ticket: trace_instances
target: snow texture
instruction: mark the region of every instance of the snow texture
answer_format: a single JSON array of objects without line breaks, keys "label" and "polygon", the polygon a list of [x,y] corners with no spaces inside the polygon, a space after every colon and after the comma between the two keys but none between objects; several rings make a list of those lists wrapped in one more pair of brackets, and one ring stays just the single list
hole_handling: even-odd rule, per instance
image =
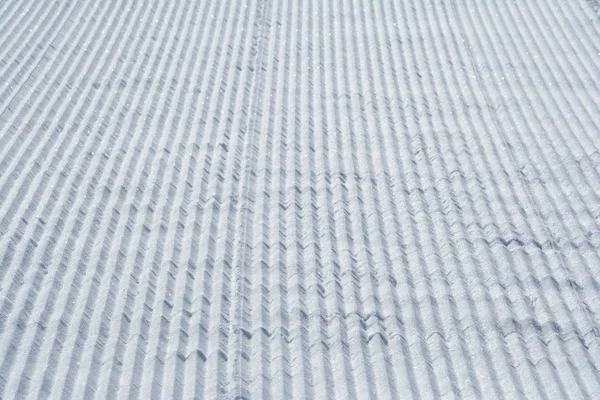
[{"label": "snow texture", "polygon": [[596,0],[384,0],[362,1],[338,0],[5,0],[0,3],[0,399],[154,399],[410,399],[459,398],[514,399],[600,399],[600,10]]}]

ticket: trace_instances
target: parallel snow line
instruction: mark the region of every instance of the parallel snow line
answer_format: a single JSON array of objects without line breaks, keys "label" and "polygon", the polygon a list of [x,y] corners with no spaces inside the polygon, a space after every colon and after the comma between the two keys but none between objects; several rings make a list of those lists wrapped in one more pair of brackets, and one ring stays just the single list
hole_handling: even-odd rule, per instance
[{"label": "parallel snow line", "polygon": [[[490,128],[491,127],[493,127],[497,130],[501,129],[496,121],[487,119],[482,121],[485,124],[483,129],[482,132],[489,132]],[[485,144],[485,140],[483,142],[481,137],[476,137],[476,141],[477,141],[479,146],[482,148],[483,144]],[[494,146],[495,145],[492,145],[492,149],[496,150],[491,154],[497,158],[498,152]],[[507,145],[504,141],[501,148],[505,151],[509,148]],[[476,91],[472,91],[473,95],[478,96],[480,95],[480,92]],[[491,171],[490,167],[482,169],[485,171]],[[485,200],[480,204],[485,204],[489,202]],[[512,188],[513,182],[510,182],[510,186],[512,190]],[[509,161],[506,165],[511,166],[511,164]],[[532,229],[528,227],[526,232]],[[477,155],[481,154],[480,152],[476,152]],[[484,158],[484,163],[488,162]],[[501,134],[497,134],[497,136],[501,136]],[[516,176],[516,174],[515,174],[511,176]],[[461,31],[459,34],[462,35]],[[486,102],[489,103],[489,100]],[[503,165],[503,164],[499,164],[499,165]],[[527,196],[526,194],[523,196]],[[484,116],[486,116],[485,113]],[[516,192],[519,193],[519,191]]]},{"label": "parallel snow line", "polygon": [[[89,205],[84,205],[80,206],[80,215],[85,219],[78,224],[80,230],[86,227],[90,231],[85,240],[81,240],[79,245],[72,244],[73,250],[65,253],[61,261],[61,267],[68,265],[69,260],[73,253],[84,262],[89,262],[90,257],[96,254],[93,249],[91,239],[97,240],[97,233],[102,231],[100,224],[100,217],[98,216],[99,206],[107,204],[107,197],[110,193],[108,186],[104,186],[103,180],[109,179],[109,175],[103,175],[103,171],[106,166],[109,159],[104,156],[106,152],[100,151],[99,154],[104,154],[95,170],[95,175],[101,178],[95,178],[98,186],[104,188],[99,204],[89,203]],[[90,277],[82,282],[82,278],[86,275],[85,269],[78,271],[77,275],[73,275],[74,271],[70,271],[65,279],[68,281],[73,280],[68,296],[60,296],[65,299],[67,305],[71,302],[66,299],[74,301],[82,284],[85,290],[86,284],[91,282]],[[95,185],[90,185],[85,197],[92,201],[96,192]],[[74,311],[68,307],[63,306],[64,312],[62,319],[68,321]],[[108,136],[108,142],[104,146],[110,146],[119,145],[115,141],[117,135],[113,133],[113,135]],[[87,211],[88,207],[91,209],[97,209],[92,226],[89,219],[95,214]],[[55,344],[53,352],[59,351]],[[74,238],[78,237],[71,233],[70,237]],[[113,101],[115,102],[119,100],[119,95]],[[46,371],[46,376],[48,376],[49,371]],[[136,24],[136,28],[140,26]],[[103,150],[101,146],[99,150]]]},{"label": "parallel snow line", "polygon": [[[20,231],[24,230],[24,227],[27,225],[28,221],[27,222],[28,216],[24,215],[20,222],[20,223],[22,227]],[[5,269],[7,266],[7,257],[11,254],[7,252],[7,253],[4,258],[3,263],[3,274],[6,270]],[[29,232],[33,232],[32,230],[35,225],[32,224],[29,228]],[[39,222],[37,227],[36,232],[38,232],[38,236],[40,231],[39,226]],[[20,274],[22,274],[26,271],[22,270],[17,271]],[[8,279],[9,282],[13,282],[14,284],[14,280]],[[39,237],[35,242],[33,242],[37,244],[37,240],[39,240]],[[19,253],[18,248],[17,250],[17,256]],[[31,211],[31,208],[27,209]],[[6,221],[6,218],[3,219]],[[13,243],[15,243],[14,240]],[[19,243],[18,240],[17,243]],[[30,256],[32,255],[31,253]]]},{"label": "parallel snow line", "polygon": [[[436,88],[442,88],[438,98],[441,98],[439,104],[440,108],[444,104],[448,104],[450,113],[455,121],[450,120],[448,125],[442,119],[442,130],[448,130],[445,134],[454,136],[456,132],[455,129],[461,125],[458,119],[457,106],[450,95],[453,90],[458,90],[453,81],[456,80],[456,73],[452,72],[449,77],[447,74],[435,74],[434,77],[443,81],[434,83]],[[444,169],[448,171],[455,171],[460,173],[453,176],[459,177],[462,179],[455,179],[461,183],[459,187],[454,181],[448,183],[458,188],[449,190],[455,193],[468,193],[463,173],[460,170],[461,157],[454,148],[453,144],[454,140],[448,140],[450,154],[447,153],[439,159],[443,162],[450,161],[450,167]],[[452,213],[442,213],[443,217],[448,217],[445,224],[450,239],[449,244],[454,249],[452,254],[456,254],[452,238],[455,234],[453,231],[455,231],[456,223],[452,221],[459,221],[462,231],[468,231],[469,227],[460,219],[460,208],[453,207]],[[511,366],[508,372],[511,376],[511,378],[515,384],[516,393],[510,396],[522,396],[525,389],[519,384],[519,378],[514,376],[514,372],[515,364],[514,359],[510,353],[511,343],[507,342],[508,350],[505,346],[502,351],[509,359],[507,360]],[[492,249],[488,249],[487,253],[483,261],[483,265],[493,265],[497,264],[504,265],[506,269],[510,265],[510,261],[506,260],[506,255],[501,253],[499,254]],[[482,215],[485,215],[488,222],[490,217],[494,219],[493,211],[489,206],[492,202],[494,197],[488,197],[484,202],[486,208]],[[439,60],[444,60],[443,55],[449,55],[447,50],[442,43],[438,47],[438,51],[433,53],[440,57]],[[498,282],[496,285],[501,285],[501,282],[507,278],[501,274],[495,269],[491,269],[488,273],[492,276],[496,275]],[[501,230],[502,224],[497,224],[492,222],[494,236],[503,234]],[[495,313],[505,314],[505,311],[512,311],[505,303],[500,307],[495,309]],[[515,318],[515,314],[510,314],[498,318],[495,323],[502,325],[505,319]],[[533,377],[530,371],[521,369],[520,374],[527,374],[531,382],[536,382],[535,375]],[[440,21],[440,17],[436,14],[432,17],[436,22]],[[516,351],[523,357],[522,348],[517,348]],[[446,28],[443,34],[452,35],[452,32],[448,32]],[[439,71],[446,71],[442,63]],[[457,142],[458,148],[465,145]],[[444,26],[444,25],[438,22],[438,26]],[[444,143],[444,140],[439,140],[439,143]],[[485,231],[480,231],[486,237]],[[472,171],[474,166],[470,165]],[[494,182],[493,177],[490,182]],[[528,385],[529,388],[534,385]],[[472,369],[469,365],[467,368]],[[445,16],[444,12],[441,16]],[[448,84],[452,84],[451,88]],[[455,122],[459,122],[458,126]],[[470,157],[465,160],[470,160]],[[473,379],[472,374],[470,379]],[[466,289],[467,286],[462,287]],[[507,349],[509,352],[507,355]],[[473,370],[470,374],[474,372]]]},{"label": "parallel snow line", "polygon": [[[85,340],[97,343],[82,353],[73,353],[72,363],[76,362],[79,367],[75,370],[85,374],[90,374],[87,380],[81,380],[73,390],[76,398],[89,395],[94,391],[95,381],[99,377],[90,373],[95,370],[95,366],[103,364],[102,356],[105,348],[110,340],[111,317],[122,280],[126,250],[122,247],[128,244],[131,237],[132,225],[136,220],[137,208],[132,197],[145,187],[144,181],[152,172],[148,168],[157,152],[157,141],[164,137],[164,131],[160,130],[156,120],[157,114],[153,113],[146,119],[142,129],[136,130],[137,142],[132,142],[133,151],[123,152],[128,155],[127,167],[122,169],[115,183],[116,188],[120,188],[119,197],[113,205],[112,232],[106,238],[109,242],[118,238],[121,246],[114,246],[111,251],[102,251],[98,267],[106,277],[101,284],[97,297],[88,297],[88,302],[95,313],[101,312],[97,319],[92,318],[91,333],[98,332],[97,336],[84,336]],[[160,43],[153,47],[151,56],[146,52],[148,64],[142,64],[141,69],[145,69],[146,65],[150,65],[146,78],[158,78],[159,83],[152,92],[148,92],[148,85],[144,86],[144,92],[137,100],[139,106],[143,105],[142,116],[150,110],[159,111],[159,105],[165,101],[167,92],[164,88],[165,67],[168,56],[167,50],[171,49],[176,33],[171,29],[184,14],[183,7],[176,5],[171,8],[162,7],[162,11],[169,17],[159,19],[161,25],[155,27],[153,34],[158,36],[162,32]],[[130,121],[128,129],[134,130],[139,120],[136,118]],[[134,173],[136,165],[142,167],[147,174]],[[147,94],[153,94],[152,101],[146,101]],[[144,132],[150,132],[154,129],[155,135],[144,135]],[[156,164],[153,169],[159,168]],[[129,106],[126,102],[125,107]]]},{"label": "parallel snow line", "polygon": [[[199,124],[205,132],[200,143],[196,142],[196,146],[200,152],[198,156],[199,166],[203,165],[201,178],[197,180],[202,183],[194,187],[191,198],[198,198],[195,208],[194,239],[190,247],[190,264],[194,271],[203,271],[203,280],[199,279],[192,292],[199,292],[197,296],[192,296],[191,301],[195,309],[191,317],[190,325],[192,329],[192,333],[196,333],[198,340],[191,351],[187,354],[185,360],[194,360],[200,373],[189,376],[190,384],[185,386],[190,391],[199,395],[205,391],[206,385],[205,377],[206,369],[205,365],[210,356],[211,361],[216,357],[221,357],[221,353],[208,353],[206,341],[210,327],[209,319],[212,276],[215,261],[210,252],[215,250],[214,245],[214,238],[210,236],[199,237],[203,230],[207,232],[206,226],[209,225],[209,221],[202,222],[203,208],[207,205],[212,205],[214,211],[216,207],[220,207],[220,196],[215,196],[212,203],[207,203],[207,192],[215,193],[207,187],[212,160],[212,152],[221,148],[226,148],[226,144],[215,146],[215,135],[219,132],[211,127],[212,122],[217,121],[208,119],[209,109],[213,107],[213,103],[206,101],[202,110],[194,120],[194,125]],[[232,68],[232,63],[220,55],[224,40],[214,40],[217,51],[206,48],[207,60],[214,56],[210,77],[206,82],[206,100],[210,98],[216,88],[218,93],[225,94],[216,85],[215,74],[219,70],[225,77],[229,73],[234,74],[233,86],[228,87],[228,93],[240,82],[239,74],[242,68]],[[224,8],[222,18],[225,23],[221,23],[220,38],[224,35],[234,35],[240,31],[232,28],[237,26],[240,13],[240,4],[232,12],[230,4]],[[198,253],[204,247],[208,252],[206,260],[198,259]],[[210,222],[211,226],[208,230],[212,236],[215,232],[214,224],[217,219],[213,217]],[[246,16],[242,29],[246,30],[248,20]],[[214,17],[213,24],[218,23],[219,19]],[[202,292],[197,287],[203,282]],[[220,107],[224,103],[221,96]],[[227,119],[231,124],[231,115]],[[214,384],[221,384],[217,380]]]},{"label": "parallel snow line", "polygon": [[594,398],[600,396],[600,308],[598,263],[600,259],[600,145],[595,118],[600,106],[597,15],[590,4],[551,2],[509,3],[382,1],[359,5],[351,1],[143,1],[62,1],[47,4],[7,2],[0,17],[0,98],[13,97],[0,121],[0,397],[131,398],[498,398]]},{"label": "parallel snow line", "polygon": [[[100,177],[101,176],[102,170],[106,164],[107,159],[103,156],[103,152],[101,152],[97,155],[100,156],[100,162],[98,167],[96,167],[100,170],[96,170],[96,174],[100,173]],[[107,144],[110,145],[114,145],[114,140],[115,136],[111,135],[106,137],[109,141],[113,141],[113,144]],[[91,217],[91,213],[88,214],[86,211],[82,210],[83,212],[82,216],[87,215]],[[106,188],[104,191],[104,197],[109,192]],[[86,282],[90,282],[90,281],[89,277],[82,283],[86,284]],[[100,221],[97,216],[96,219],[96,223],[97,225]],[[104,179],[109,179],[108,175],[105,175],[105,178],[102,178]],[[63,262],[68,262],[68,257],[65,261],[64,259]],[[102,183],[102,179],[101,180],[100,178],[100,184]],[[89,226],[89,223],[84,224],[88,226]],[[89,248],[89,245],[86,245],[87,248]],[[119,100],[117,96],[117,98],[115,101]],[[85,275],[85,271],[81,271],[84,273]],[[92,207],[94,207],[93,204],[92,202]],[[74,289],[73,286],[70,288]],[[117,93],[121,92],[122,93],[121,91],[117,92]],[[116,155],[119,153],[117,152],[118,153],[114,155]],[[108,120],[105,121],[108,122]],[[103,203],[106,204],[106,202]],[[99,186],[102,187],[104,186]],[[79,303],[82,304],[84,303]]]},{"label": "parallel snow line", "polygon": [[[126,306],[130,313],[130,317],[123,315],[121,326],[129,327],[131,324],[130,320],[134,318],[137,320],[136,316],[141,310],[141,306],[134,307],[130,304],[135,301],[136,293],[135,288],[143,275],[143,271],[141,267],[144,255],[145,246],[141,242],[137,247],[135,260],[136,270],[140,275],[135,276],[130,284],[127,296],[130,305]],[[192,74],[191,71],[198,67],[197,61],[198,49],[201,47],[197,37],[205,38],[203,35],[205,26],[201,25],[203,29],[195,30],[193,34],[188,30],[186,37],[186,41],[194,44],[192,49],[193,55],[187,66],[184,80],[189,82],[190,76],[196,75],[199,79],[201,76],[196,73]],[[181,378],[181,360],[185,360],[185,350],[178,349],[177,357],[170,357],[178,364],[170,369],[176,374],[171,380],[175,380],[177,385],[174,385],[173,392],[173,396],[180,398],[182,389],[185,383]],[[177,171],[183,172],[187,164],[185,154],[186,150],[191,144],[190,142],[193,138],[189,129],[182,130],[182,133],[186,138],[178,148],[178,154],[174,168]],[[185,184],[177,190],[185,189],[185,193],[179,195],[175,195],[175,198],[182,198],[183,203],[179,207],[179,211],[180,218],[178,222],[178,229],[183,230],[185,219],[181,220],[187,213],[187,206],[191,184]],[[173,117],[180,121],[187,115],[189,119],[189,108],[194,106],[187,100],[191,98],[188,93],[188,96],[179,96],[179,102],[176,110],[181,110],[181,115]],[[149,229],[147,225],[151,223],[151,212],[146,212],[144,219],[144,225],[140,227],[143,231],[138,234],[134,233],[134,237],[146,237],[147,242]],[[127,367],[132,368],[134,359],[133,354],[128,357],[123,355],[124,366],[120,368],[116,360],[113,360],[113,371],[118,368],[118,370],[127,370]],[[210,16],[206,9],[212,4],[206,3],[201,14],[205,20],[195,21],[190,22],[190,28],[194,26],[198,23],[202,24]],[[184,336],[186,340],[188,336],[187,330],[184,326],[182,320],[182,326],[180,332],[180,341]],[[189,294],[186,293],[183,297],[183,307],[191,302]],[[116,345],[122,348],[124,353],[128,350],[122,340]],[[190,310],[183,310],[180,315],[183,319],[192,311]],[[182,88],[186,93],[197,92],[196,90],[190,90],[187,85]],[[177,175],[173,174],[172,184],[177,183],[176,179]],[[196,8],[192,11],[194,15],[198,15],[198,9]],[[191,275],[187,273],[188,282]],[[130,387],[129,394],[134,387]],[[130,252],[129,257],[134,257]],[[134,350],[131,345],[129,350]],[[179,231],[178,236],[183,234]],[[189,285],[185,285],[187,290]],[[142,299],[141,295],[138,300]],[[139,356],[136,354],[135,359]]]},{"label": "parallel snow line", "polygon": [[[156,179],[158,183],[168,182],[170,175],[176,180],[178,176],[176,166],[169,162],[169,158],[175,151],[173,144],[178,126],[173,120],[179,112],[179,108],[172,105],[174,97],[181,94],[181,90],[175,91],[172,84],[166,92],[167,96],[159,119],[158,132],[165,132],[161,143],[151,147],[159,149],[163,148]],[[136,263],[126,263],[126,261],[133,258],[135,247],[122,241],[118,262],[123,264],[123,270],[116,274],[116,293],[124,293],[128,285],[130,289],[138,277],[134,275],[139,269]],[[119,332],[119,334],[110,335],[104,347],[110,350],[117,347],[123,339],[121,336],[123,325],[119,324],[122,328],[117,331],[117,324],[127,319],[127,316],[123,315],[119,318],[112,318],[112,314],[105,311],[111,321],[110,332]],[[182,36],[181,31],[186,32],[187,39],[191,26],[189,17],[184,24],[180,22],[174,37],[176,41],[171,47],[171,53],[187,51],[189,40],[179,41],[177,38]],[[144,184],[140,184],[135,192],[136,196],[129,210],[129,216],[128,223],[135,222],[139,212],[139,206],[143,203],[140,199]],[[88,384],[87,390],[95,390],[96,386],[104,390],[99,392],[99,396],[104,397],[108,394],[104,391],[110,387],[114,387],[108,380],[108,374],[103,377],[98,377],[98,383]],[[111,310],[122,310],[126,302],[133,295],[130,290],[126,295],[118,298],[114,305],[106,303]],[[118,367],[120,362],[117,355],[110,357],[102,357],[105,351],[100,351],[99,355],[95,355],[100,362],[113,362],[113,368]],[[165,82],[179,82],[182,71],[181,61],[174,65],[176,70],[175,75],[169,74],[172,79],[164,79]],[[131,234],[126,235],[130,241],[140,234],[132,225]],[[167,204],[172,204],[174,199],[170,196],[173,190],[169,190],[169,195],[166,199]],[[188,15],[190,9],[182,8],[182,15]],[[170,164],[173,165],[174,171],[166,166]],[[91,371],[88,380],[94,379]],[[171,129],[165,128],[169,121]],[[174,47],[179,44],[185,49]],[[179,134],[185,134],[182,129]],[[120,287],[123,283],[126,287]]]},{"label": "parallel snow line", "polygon": [[268,44],[270,39],[268,34],[274,11],[270,1],[263,1],[257,4],[255,11],[255,23],[256,32],[250,45],[250,58],[248,62],[248,68],[254,72],[247,82],[252,89],[249,99],[248,115],[240,129],[240,133],[249,136],[244,146],[241,164],[241,171],[245,171],[246,179],[239,178],[240,204],[236,224],[239,237],[234,247],[231,262],[234,268],[235,280],[232,280],[232,289],[231,313],[237,322],[232,325],[232,334],[234,338],[231,344],[229,352],[233,357],[228,374],[230,381],[228,391],[228,397],[247,397],[251,394],[248,389],[250,364],[250,343],[252,327],[249,320],[252,306],[248,300],[250,289],[253,282],[251,271],[252,255],[253,221],[253,207],[255,203],[256,169],[258,154],[258,139],[262,133],[259,129],[264,104],[260,100],[263,96],[265,90],[267,69],[266,62],[270,57]]},{"label": "parallel snow line", "polygon": [[[3,65],[0,73],[4,73],[5,69],[9,64],[4,60],[9,60],[7,53],[11,47],[7,43],[17,34],[24,36],[26,32],[31,32],[36,20],[41,16],[43,11],[49,12],[56,7],[48,5],[45,8],[40,2],[34,2],[34,7],[21,1],[14,0],[7,4],[1,14],[2,19],[5,19],[5,22],[0,22],[0,48],[3,49],[0,53],[0,57]],[[13,49],[17,47],[15,42],[12,46]],[[18,3],[19,7],[13,10]],[[55,0],[55,4],[58,4],[58,0]],[[27,43],[21,43],[22,46]],[[15,16],[20,13],[19,17]]]},{"label": "parallel snow line", "polygon": [[[85,10],[83,6],[79,7],[80,0],[75,0],[71,3],[67,3],[59,12],[48,12],[57,18],[51,23],[42,25],[46,27],[46,31],[41,33],[43,39],[39,41],[47,44],[44,46],[40,44],[34,46],[26,45],[24,50],[33,49],[29,56],[23,50],[15,57],[16,65],[13,65],[13,72],[7,71],[3,74],[0,80],[6,82],[7,87],[0,96],[2,105],[0,109],[0,117],[3,117],[6,112],[10,110],[11,105],[18,97],[39,68],[45,60],[50,59],[49,55],[53,53],[57,48],[54,43],[56,39],[60,36],[67,25],[73,25],[71,20],[75,9]],[[21,58],[27,58],[23,64]],[[64,18],[61,22],[60,17]],[[22,39],[23,41],[28,42],[27,40]]]},{"label": "parallel snow line", "polygon": [[[389,357],[386,335],[381,328],[379,321],[386,319],[385,310],[381,307],[382,299],[375,281],[377,274],[377,267],[381,265],[381,255],[371,254],[367,249],[373,246],[386,248],[385,243],[381,235],[382,227],[376,211],[381,206],[372,180],[364,180],[362,186],[355,182],[361,218],[361,225],[357,228],[358,232],[362,231],[362,249],[358,254],[359,263],[363,265],[359,269],[360,280],[359,285],[365,289],[361,296],[365,309],[361,310],[363,315],[367,316],[369,326],[365,329],[364,334],[367,339],[367,347],[364,351],[366,359],[373,359],[370,368],[374,385],[375,392],[379,398],[394,398],[393,379],[386,361]],[[358,155],[358,165],[355,172],[360,176],[376,176],[371,155],[373,151],[369,132],[377,132],[377,128],[369,125],[370,113],[365,112],[369,104],[367,100],[369,96],[358,96],[358,104],[350,101],[348,105],[358,106],[360,117],[350,119],[352,127],[351,132],[357,132],[356,144],[351,152]],[[353,36],[352,44],[353,64],[357,66],[355,70],[355,86],[358,93],[370,93],[363,85],[363,81],[370,86],[373,82],[370,58],[365,50],[369,45],[369,39],[363,30],[361,39],[360,32],[366,24],[363,8],[356,10],[351,19]],[[356,15],[360,11],[360,23],[356,23]],[[366,80],[361,74],[361,70],[366,70],[367,74]],[[377,387],[384,391],[378,392]],[[357,149],[364,149],[363,153]],[[371,231],[378,231],[373,235]]]},{"label": "parallel snow line", "polygon": [[[37,224],[37,228],[35,229],[39,230],[40,226],[45,226],[45,222],[44,221],[40,221],[43,223],[40,225],[39,221]],[[45,251],[44,256],[46,258],[48,254],[46,249],[46,253]],[[46,232],[51,235],[52,231],[51,231]],[[41,241],[40,245],[41,244],[42,244],[46,241]],[[70,196],[71,200],[74,200],[72,196]],[[89,199],[89,195],[84,198]],[[52,222],[52,219],[51,219],[47,222]],[[59,186],[56,186],[55,189],[56,190]],[[38,256],[41,256],[40,252],[39,254],[38,252]],[[64,212],[63,210],[63,214],[64,216]],[[48,236],[47,239],[49,239]],[[55,241],[54,244],[56,244]],[[88,168],[83,168],[86,169]]]},{"label": "parallel snow line", "polygon": [[[51,46],[45,46],[41,43],[54,43],[47,38],[56,36],[70,17],[70,13],[75,8],[70,6],[79,4],[76,2],[64,4],[56,0],[53,4],[49,4],[44,7],[38,2],[39,8],[37,12],[30,11],[23,14],[21,18],[10,18],[10,22],[16,26],[10,34],[6,34],[5,30],[9,29],[12,24],[6,24],[2,29],[2,38],[0,42],[0,58],[11,60],[10,64],[6,63],[0,70],[0,75],[3,88],[2,101],[3,105],[9,98],[13,88],[19,86],[19,78],[27,76],[31,69],[26,67],[34,67],[38,65],[37,60],[41,60]],[[61,29],[52,30],[57,24]],[[40,51],[46,47],[45,51]]]},{"label": "parallel snow line", "polygon": [[[58,143],[74,143],[73,137],[68,137],[59,142],[61,132],[73,121],[80,117],[64,100],[72,90],[73,86],[65,85],[59,93],[53,88],[60,83],[56,80],[53,85],[49,85],[42,93],[38,93],[40,99],[31,106],[31,112],[25,107],[21,112],[22,118],[28,121],[22,134],[14,136],[12,144],[5,147],[6,151],[2,166],[7,165],[12,158],[21,154],[21,160],[11,169],[7,169],[4,179],[0,179],[0,199],[5,199],[14,190],[20,189],[17,195],[11,196],[19,199],[27,197],[30,183],[36,178],[40,180],[40,170],[52,171],[47,164],[55,161],[56,156],[62,157],[65,148],[52,149]],[[93,61],[85,52],[80,52],[74,63],[73,53],[63,59],[57,68],[59,75],[76,79],[74,83],[83,85],[88,74],[95,72],[89,67]],[[85,29],[78,29],[81,33],[74,41],[82,40],[87,34],[96,33],[89,40],[97,39],[101,33],[102,21],[95,25],[87,24]],[[9,203],[12,211],[5,211],[4,206],[0,210],[12,217],[15,213],[14,207],[19,203],[14,200]],[[26,171],[27,175],[20,186],[14,186],[19,182],[18,177]],[[16,132],[16,127],[22,123],[22,119],[17,117],[13,126]],[[2,222],[3,228],[11,222],[5,215]],[[73,99],[77,100],[84,90],[78,89]],[[98,96],[92,88],[87,85],[86,92]],[[79,72],[83,67],[86,72],[82,77]],[[84,103],[79,108],[84,109],[90,104]],[[96,57],[101,53],[99,48],[95,53]],[[43,109],[49,104],[48,110]],[[47,132],[54,133],[49,136]],[[96,7],[91,11],[97,11]],[[83,20],[80,25],[84,25]],[[56,118],[57,113],[60,117]]]}]

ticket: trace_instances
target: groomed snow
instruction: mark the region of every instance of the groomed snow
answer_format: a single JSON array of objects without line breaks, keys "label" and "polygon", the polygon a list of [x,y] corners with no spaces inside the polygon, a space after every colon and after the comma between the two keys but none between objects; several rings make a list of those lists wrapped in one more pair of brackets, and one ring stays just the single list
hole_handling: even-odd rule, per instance
[{"label": "groomed snow", "polygon": [[154,0],[6,0],[0,3],[0,398],[334,399],[482,398],[489,399],[600,399],[600,14],[597,2],[582,0],[451,0],[314,0],[182,1]]}]

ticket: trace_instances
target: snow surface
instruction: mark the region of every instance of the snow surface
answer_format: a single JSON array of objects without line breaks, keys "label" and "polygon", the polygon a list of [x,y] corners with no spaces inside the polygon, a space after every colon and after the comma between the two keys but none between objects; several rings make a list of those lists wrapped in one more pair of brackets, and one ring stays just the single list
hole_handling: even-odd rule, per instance
[{"label": "snow surface", "polygon": [[226,1],[110,0],[6,0],[0,3],[0,398],[337,399],[477,398],[498,399],[600,399],[600,15],[597,1],[529,0],[501,1],[452,0],[277,0]]}]

